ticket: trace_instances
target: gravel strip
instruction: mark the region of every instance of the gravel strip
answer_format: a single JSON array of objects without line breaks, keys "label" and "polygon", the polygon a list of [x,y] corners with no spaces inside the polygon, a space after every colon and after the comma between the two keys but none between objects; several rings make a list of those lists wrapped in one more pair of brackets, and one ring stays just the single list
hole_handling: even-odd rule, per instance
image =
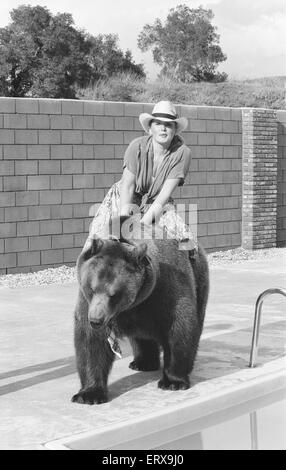
[{"label": "gravel strip", "polygon": [[246,250],[240,247],[239,248],[211,253],[208,254],[208,259],[210,266],[214,265],[227,264],[242,263],[246,261],[253,260],[255,261],[267,259],[271,259],[279,257],[286,257],[286,248],[275,248],[255,250]]},{"label": "gravel strip", "polygon": [[75,267],[69,267],[64,265],[57,268],[50,268],[46,269],[36,272],[29,273],[9,274],[0,276],[0,287],[6,287],[13,288],[22,287],[37,286],[35,285],[45,286],[53,284],[65,284],[69,283],[76,282],[76,276]]},{"label": "gravel strip", "polygon": [[[7,287],[11,288],[35,286],[36,285],[45,286],[53,284],[65,284],[77,282],[75,267],[69,267],[64,265],[60,267],[45,269],[37,272],[16,274],[0,275],[0,287]],[[251,260],[257,260],[270,259],[280,257],[286,257],[286,248],[275,248],[258,250],[252,251],[241,248],[231,249],[231,250],[208,253],[209,266],[226,265],[240,263]]]}]

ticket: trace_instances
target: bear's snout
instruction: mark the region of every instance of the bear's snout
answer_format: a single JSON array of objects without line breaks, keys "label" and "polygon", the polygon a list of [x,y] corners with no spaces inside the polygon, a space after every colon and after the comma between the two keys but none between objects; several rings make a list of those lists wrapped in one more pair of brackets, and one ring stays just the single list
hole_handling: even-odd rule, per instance
[{"label": "bear's snout", "polygon": [[90,325],[92,329],[100,329],[104,324],[104,319],[103,319],[96,321],[92,321],[91,319],[90,324]]},{"label": "bear's snout", "polygon": [[99,295],[95,295],[92,300],[89,307],[88,318],[90,323],[93,328],[98,328],[108,323],[112,315],[108,304],[109,300],[107,296],[103,294]]}]

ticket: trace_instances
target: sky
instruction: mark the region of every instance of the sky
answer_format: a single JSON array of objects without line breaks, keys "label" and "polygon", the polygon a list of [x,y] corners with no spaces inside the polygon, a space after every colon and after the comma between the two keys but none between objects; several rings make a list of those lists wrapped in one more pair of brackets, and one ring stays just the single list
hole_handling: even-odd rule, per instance
[{"label": "sky", "polygon": [[286,0],[147,0],[141,1],[133,0],[8,0],[0,3],[0,28],[8,25],[10,21],[9,11],[23,4],[46,6],[53,14],[65,12],[72,14],[76,27],[84,29],[92,35],[114,33],[119,36],[119,47],[123,50],[130,49],[134,59],[137,63],[143,63],[149,79],[154,79],[160,69],[153,63],[152,52],[142,53],[137,46],[137,39],[145,24],[153,24],[156,18],[160,18],[164,22],[170,9],[180,4],[184,4],[191,8],[197,8],[200,4],[205,8],[211,8],[215,16],[212,22],[217,28],[217,32],[220,36],[220,44],[223,51],[227,56],[227,60],[220,65],[219,70],[224,71],[233,79],[241,79],[280,75],[286,75]]}]

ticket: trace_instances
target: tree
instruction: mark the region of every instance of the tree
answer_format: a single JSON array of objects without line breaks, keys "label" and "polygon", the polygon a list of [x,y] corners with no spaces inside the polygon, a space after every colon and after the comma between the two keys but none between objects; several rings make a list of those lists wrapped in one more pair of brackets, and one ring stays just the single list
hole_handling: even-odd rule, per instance
[{"label": "tree", "polygon": [[124,72],[129,72],[139,77],[145,78],[145,72],[142,64],[136,64],[134,61],[130,50],[128,50],[124,53],[118,46],[118,36],[114,34],[108,34],[106,35],[90,36],[89,39],[91,42],[91,49],[89,55],[89,61],[92,71],[92,79],[95,81],[102,78],[108,78],[112,75]]},{"label": "tree", "polygon": [[73,85],[77,83],[83,84],[90,72],[87,57],[91,46],[84,33],[74,28],[72,16],[66,13],[53,16],[46,7],[38,6],[34,7],[23,5],[9,13],[13,22],[5,28],[0,28],[0,84],[2,93],[6,96],[35,96],[59,98],[75,98],[75,93]]},{"label": "tree", "polygon": [[6,96],[14,96],[21,97],[26,96],[56,98],[76,98],[76,86],[83,87],[89,84],[93,80],[100,78],[105,78],[115,73],[128,70],[144,77],[143,65],[134,63],[130,50],[122,53],[117,44],[117,36],[110,35],[94,37],[75,27],[72,15],[67,13],[52,15],[46,7],[22,5],[10,12],[12,21],[6,28],[0,28],[0,94]]},{"label": "tree", "polygon": [[171,9],[164,25],[158,17],[152,25],[146,23],[138,38],[138,46],[142,52],[152,49],[154,61],[162,67],[161,73],[167,75],[184,82],[195,81],[224,81],[228,76],[224,73],[220,73],[216,72],[219,63],[225,61],[226,57],[223,53],[219,45],[219,36],[216,32],[216,28],[210,23],[214,16],[211,10],[200,7],[196,9],[191,9],[185,5],[179,5],[175,9]]}]

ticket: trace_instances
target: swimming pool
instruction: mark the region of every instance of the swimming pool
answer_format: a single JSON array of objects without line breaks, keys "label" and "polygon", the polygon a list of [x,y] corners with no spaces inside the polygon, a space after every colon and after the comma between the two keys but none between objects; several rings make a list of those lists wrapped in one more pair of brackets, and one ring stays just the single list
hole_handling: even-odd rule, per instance
[{"label": "swimming pool", "polygon": [[252,369],[247,368],[232,374],[199,384],[199,396],[187,399],[189,391],[184,395],[185,399],[175,406],[167,406],[161,410],[133,419],[127,420],[112,426],[105,426],[100,429],[71,436],[67,438],[47,443],[45,447],[49,449],[64,449],[68,450],[101,449],[117,450],[164,449],[180,450],[191,449],[286,449],[286,385],[285,358],[279,358],[260,367]]},{"label": "swimming pool", "polygon": [[173,438],[162,435],[160,436],[165,442],[161,445],[156,446],[156,450],[225,450],[286,450],[286,389],[281,391],[273,393],[262,398],[241,404],[229,409],[223,413],[219,413],[206,421],[206,427],[202,421],[199,426],[201,430],[192,434],[188,434],[188,422],[179,428],[173,430]]}]

